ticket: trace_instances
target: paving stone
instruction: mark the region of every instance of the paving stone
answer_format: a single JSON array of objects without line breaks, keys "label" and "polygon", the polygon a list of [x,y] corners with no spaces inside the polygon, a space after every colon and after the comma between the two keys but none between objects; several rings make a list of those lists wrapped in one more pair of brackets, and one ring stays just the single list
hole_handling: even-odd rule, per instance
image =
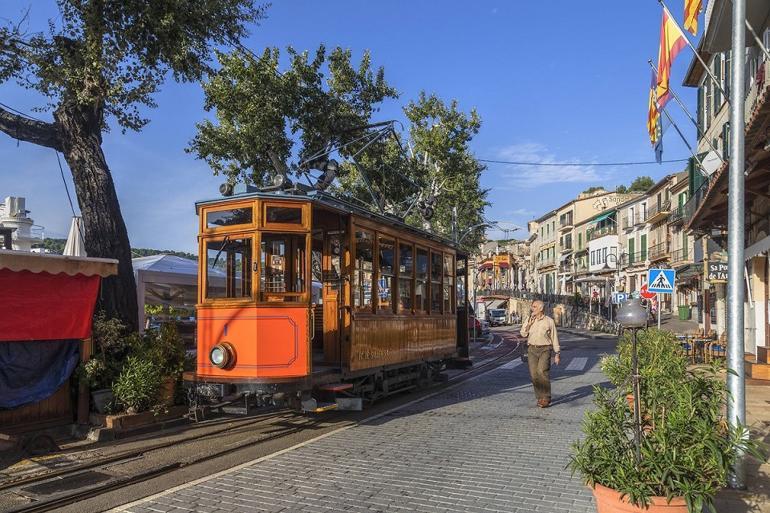
[{"label": "paving stone", "polygon": [[[566,468],[571,443],[579,437],[583,413],[591,403],[591,386],[605,381],[598,368],[599,354],[613,350],[610,342],[591,341],[584,350],[576,337],[564,336],[563,365],[552,370],[554,400],[551,409],[537,409],[525,365],[499,369],[433,397],[402,408],[376,420],[327,437],[275,457],[162,496],[128,509],[132,513],[145,513],[157,507],[179,507],[180,501],[205,513],[213,511],[339,511],[362,512],[384,511],[457,512],[537,512],[582,513],[594,511],[592,494]],[[585,358],[586,365],[582,372],[565,371],[572,358]]]}]

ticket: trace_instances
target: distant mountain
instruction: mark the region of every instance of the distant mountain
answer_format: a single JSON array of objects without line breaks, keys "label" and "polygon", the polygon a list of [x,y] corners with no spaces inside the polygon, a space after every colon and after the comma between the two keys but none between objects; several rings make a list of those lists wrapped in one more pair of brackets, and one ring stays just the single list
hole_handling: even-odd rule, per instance
[{"label": "distant mountain", "polygon": [[[160,250],[144,248],[132,248],[132,253],[133,257],[142,257],[160,254],[169,254],[195,261],[197,261],[197,256],[191,253],[169,250]],[[34,244],[33,247],[46,249],[48,253],[58,254],[62,254],[67,239],[47,238],[42,241]]]}]

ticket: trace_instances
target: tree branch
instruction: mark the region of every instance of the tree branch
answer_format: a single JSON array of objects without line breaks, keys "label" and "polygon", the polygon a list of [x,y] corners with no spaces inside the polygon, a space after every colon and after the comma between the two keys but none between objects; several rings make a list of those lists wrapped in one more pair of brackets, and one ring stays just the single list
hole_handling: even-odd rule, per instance
[{"label": "tree branch", "polygon": [[61,146],[55,124],[30,119],[8,111],[0,106],[0,131],[15,139],[46,147],[52,148],[56,150],[61,150]]}]

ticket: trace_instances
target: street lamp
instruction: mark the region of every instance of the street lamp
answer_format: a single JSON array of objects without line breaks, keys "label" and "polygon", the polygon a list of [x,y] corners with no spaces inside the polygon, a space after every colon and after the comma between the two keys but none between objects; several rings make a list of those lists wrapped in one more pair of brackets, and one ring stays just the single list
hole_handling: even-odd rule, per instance
[{"label": "street lamp", "polygon": [[[613,291],[616,287],[616,283],[619,282],[620,274],[620,262],[622,261],[622,257],[628,254],[624,253],[619,254],[611,253],[606,256],[604,267],[603,270],[607,271],[611,270],[608,261],[611,256],[614,260],[614,264],[616,273],[616,280],[613,281]],[[612,322],[612,301],[610,297],[610,318],[610,322]]]},{"label": "street lamp", "polygon": [[618,311],[617,318],[624,330],[628,329],[632,330],[632,381],[634,405],[634,430],[635,454],[637,465],[641,459],[640,449],[641,441],[640,391],[639,384],[638,356],[637,345],[637,334],[638,330],[646,327],[647,315],[646,310],[642,307],[638,298],[632,298],[624,304]]}]

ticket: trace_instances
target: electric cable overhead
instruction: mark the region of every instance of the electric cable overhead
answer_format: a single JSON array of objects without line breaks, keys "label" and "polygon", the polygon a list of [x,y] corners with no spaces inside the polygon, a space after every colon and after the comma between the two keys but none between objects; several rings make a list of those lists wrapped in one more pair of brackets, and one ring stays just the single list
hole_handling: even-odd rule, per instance
[{"label": "electric cable overhead", "polygon": [[654,161],[617,162],[601,162],[597,163],[581,162],[567,162],[563,163],[551,162],[533,162],[513,161],[486,159],[477,159],[479,162],[508,165],[529,166],[552,167],[582,167],[605,166],[629,166],[687,162],[688,158],[665,160],[660,162]]}]

